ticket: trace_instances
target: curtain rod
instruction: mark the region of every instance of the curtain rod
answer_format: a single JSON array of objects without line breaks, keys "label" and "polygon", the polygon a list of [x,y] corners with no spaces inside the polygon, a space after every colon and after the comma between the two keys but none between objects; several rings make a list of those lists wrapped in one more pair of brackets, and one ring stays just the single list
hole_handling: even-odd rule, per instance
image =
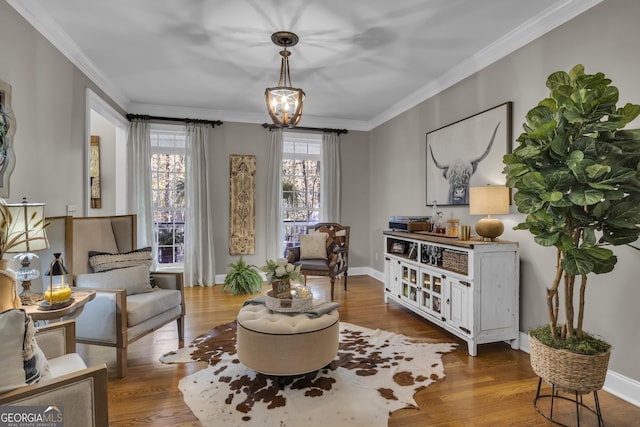
[{"label": "curtain rod", "polygon": [[211,120],[197,119],[183,118],[185,119],[168,117],[155,116],[136,114],[127,114],[126,117],[130,122],[133,119],[142,119],[164,121],[170,121],[179,122],[192,123],[211,124],[214,128],[217,124],[219,126],[223,124],[223,122],[219,120]]},{"label": "curtain rod", "polygon": [[[344,134],[348,133],[348,130],[344,129],[321,128],[305,127],[297,126],[293,128],[282,128],[292,130],[315,131],[319,131],[331,133],[336,133],[337,135]],[[280,128],[281,127],[271,124],[267,123],[263,123],[262,126],[263,128],[271,130]]]}]

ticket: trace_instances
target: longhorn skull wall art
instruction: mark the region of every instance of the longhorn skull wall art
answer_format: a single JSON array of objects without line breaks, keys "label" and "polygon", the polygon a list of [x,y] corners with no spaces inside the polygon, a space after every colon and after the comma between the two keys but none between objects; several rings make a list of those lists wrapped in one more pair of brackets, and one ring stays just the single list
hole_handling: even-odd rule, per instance
[{"label": "longhorn skull wall art", "polygon": [[469,205],[468,189],[472,186],[480,186],[488,184],[504,184],[502,157],[505,153],[510,152],[511,140],[511,101],[427,133],[427,148],[426,183],[427,193],[426,204],[431,205],[435,202],[439,205]]}]

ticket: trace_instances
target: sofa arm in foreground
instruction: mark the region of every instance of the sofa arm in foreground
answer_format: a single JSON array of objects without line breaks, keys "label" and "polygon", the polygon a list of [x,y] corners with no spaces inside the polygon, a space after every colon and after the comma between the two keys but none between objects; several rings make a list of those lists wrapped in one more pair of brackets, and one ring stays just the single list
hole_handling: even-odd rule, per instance
[{"label": "sofa arm in foreground", "polygon": [[[64,425],[73,426],[86,426],[105,427],[109,426],[107,384],[108,380],[107,369],[104,364],[88,368],[79,356],[68,351],[75,351],[74,328],[74,321],[66,321],[39,328],[36,333],[36,340],[46,356],[50,366],[52,377],[41,380],[37,383],[25,386],[0,394],[0,406],[6,407],[35,406],[41,406],[47,408],[51,406],[62,408]],[[56,365],[65,365],[64,370],[69,372],[56,376]],[[19,412],[19,407],[14,409]]]}]

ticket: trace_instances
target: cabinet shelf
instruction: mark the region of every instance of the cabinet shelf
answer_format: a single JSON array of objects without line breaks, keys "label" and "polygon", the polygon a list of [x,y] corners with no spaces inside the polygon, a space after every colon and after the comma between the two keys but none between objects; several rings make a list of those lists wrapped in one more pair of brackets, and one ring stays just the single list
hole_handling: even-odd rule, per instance
[{"label": "cabinet shelf", "polygon": [[385,302],[394,301],[466,341],[470,355],[476,356],[478,344],[501,341],[509,341],[514,349],[519,349],[519,259],[517,243],[504,241],[494,242],[464,241],[419,233],[385,231]]}]

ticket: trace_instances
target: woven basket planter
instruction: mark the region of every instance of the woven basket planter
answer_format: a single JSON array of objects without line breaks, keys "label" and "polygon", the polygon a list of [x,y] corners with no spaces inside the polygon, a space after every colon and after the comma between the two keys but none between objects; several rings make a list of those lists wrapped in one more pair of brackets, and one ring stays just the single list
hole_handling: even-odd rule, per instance
[{"label": "woven basket planter", "polygon": [[561,390],[572,393],[585,394],[599,390],[603,387],[608,367],[610,351],[595,355],[587,355],[579,354],[546,346],[529,334],[528,338],[530,349],[530,360],[533,371],[541,378],[548,383],[554,385]]}]

